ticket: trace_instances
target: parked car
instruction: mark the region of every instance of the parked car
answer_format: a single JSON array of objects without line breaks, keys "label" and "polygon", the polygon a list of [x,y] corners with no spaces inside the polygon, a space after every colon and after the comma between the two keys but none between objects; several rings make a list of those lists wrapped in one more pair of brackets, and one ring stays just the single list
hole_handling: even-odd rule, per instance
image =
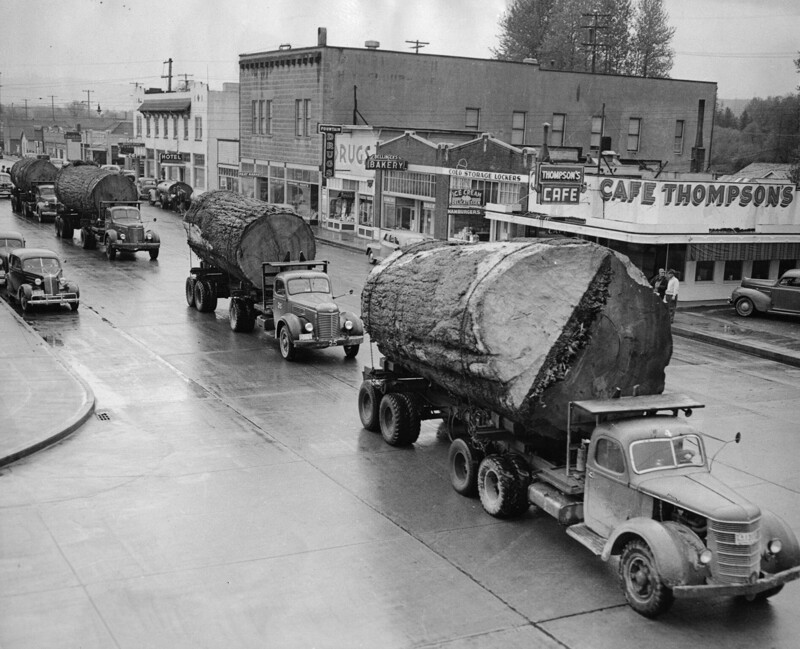
[{"label": "parked car", "polygon": [[733,291],[729,301],[740,316],[747,317],[757,313],[775,312],[800,314],[800,268],[787,270],[778,280],[766,280],[747,278],[743,279],[740,286]]},{"label": "parked car", "polygon": [[104,164],[106,165],[101,165],[101,169],[103,169],[116,173],[120,173],[121,169],[119,165],[113,164]]},{"label": "parked car", "polygon": [[0,172],[0,197],[10,198],[13,186],[11,180],[10,175],[4,172]]},{"label": "parked car", "polygon": [[157,185],[155,178],[147,177],[141,177],[136,180],[135,184],[137,188],[139,199],[149,201],[151,196],[150,191],[156,189]]},{"label": "parked car", "polygon": [[79,307],[80,292],[77,284],[69,282],[64,278],[58,254],[50,250],[34,248],[17,248],[10,252],[8,262],[8,272],[6,276],[6,288],[9,298],[16,301],[24,312],[29,311],[33,306],[58,304],[57,305],[69,304],[74,311]]},{"label": "parked car", "polygon": [[17,231],[0,230],[0,286],[5,286],[6,282],[6,276],[8,268],[8,257],[12,250],[25,247],[25,240],[23,235]]},{"label": "parked car", "polygon": [[377,264],[397,250],[401,248],[405,248],[419,242],[431,239],[429,236],[419,233],[403,230],[393,230],[384,232],[382,237],[378,245],[370,245],[366,250],[366,255],[371,264]]}]

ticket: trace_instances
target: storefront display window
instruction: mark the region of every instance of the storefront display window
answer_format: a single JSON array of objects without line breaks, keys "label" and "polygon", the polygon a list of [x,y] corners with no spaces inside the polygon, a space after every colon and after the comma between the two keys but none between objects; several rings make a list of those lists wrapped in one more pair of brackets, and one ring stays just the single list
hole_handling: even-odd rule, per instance
[{"label": "storefront display window", "polygon": [[374,223],[374,211],[373,198],[370,196],[361,196],[358,207],[359,213],[359,224],[362,225],[371,227]]},{"label": "storefront display window", "polygon": [[274,203],[286,203],[284,185],[285,169],[282,167],[273,167],[271,166],[269,170],[269,175],[270,179],[269,186],[269,202]]}]

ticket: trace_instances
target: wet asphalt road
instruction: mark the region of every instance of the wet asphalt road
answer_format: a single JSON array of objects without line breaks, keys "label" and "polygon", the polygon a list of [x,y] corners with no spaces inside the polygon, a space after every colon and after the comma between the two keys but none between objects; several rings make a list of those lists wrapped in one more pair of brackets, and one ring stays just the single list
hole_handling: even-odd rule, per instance
[{"label": "wet asphalt road", "polygon": [[[142,253],[108,262],[104,255],[55,238],[52,225],[25,221],[0,202],[0,228],[22,229],[30,245],[59,250],[69,276],[81,283],[82,303],[78,314],[64,308],[24,317],[94,389],[99,413],[71,438],[0,472],[0,646],[7,647],[504,647],[624,648],[629,647],[795,647],[800,633],[800,585],[794,583],[767,604],[755,605],[729,599],[678,603],[662,619],[651,623],[625,606],[614,570],[578,545],[548,516],[530,514],[512,523],[489,518],[476,501],[460,497],[450,488],[445,465],[447,448],[428,421],[413,449],[394,449],[360,427],[355,401],[362,367],[379,357],[365,344],[355,361],[346,361],[341,348],[310,352],[293,364],[282,361],[275,341],[262,332],[235,334],[228,326],[227,300],[221,300],[215,314],[201,314],[185,305],[184,283],[191,261],[178,215],[145,206],[163,240],[157,262]],[[725,447],[714,462],[714,472],[748,497],[774,510],[800,534],[800,471],[797,467],[800,370],[677,337],[666,389],[684,392],[708,404],[691,419],[699,429],[726,440],[741,430],[745,441]],[[359,313],[358,294],[370,268],[362,255],[320,244],[317,257],[330,259],[335,294],[355,290],[339,302]],[[24,543],[30,550],[23,561],[10,565],[1,550]]]}]

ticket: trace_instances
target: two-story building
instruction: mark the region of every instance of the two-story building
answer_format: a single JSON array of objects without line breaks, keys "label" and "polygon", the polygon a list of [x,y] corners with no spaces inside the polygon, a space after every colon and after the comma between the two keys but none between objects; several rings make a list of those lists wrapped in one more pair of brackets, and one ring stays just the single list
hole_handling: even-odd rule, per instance
[{"label": "two-story building", "polygon": [[142,175],[155,178],[180,180],[192,186],[196,193],[221,187],[239,189],[227,179],[233,177],[238,179],[239,137],[238,110],[239,102],[238,83],[225,83],[221,91],[211,90],[205,82],[188,81],[174,92],[164,92],[159,89],[137,88],[133,138],[140,145],[135,148],[135,155],[141,159]]}]

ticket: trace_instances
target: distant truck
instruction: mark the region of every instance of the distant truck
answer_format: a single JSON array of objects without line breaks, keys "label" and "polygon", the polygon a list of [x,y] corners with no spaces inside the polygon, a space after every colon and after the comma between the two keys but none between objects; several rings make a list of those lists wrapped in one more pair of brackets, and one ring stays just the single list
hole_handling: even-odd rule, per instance
[{"label": "distant truck", "polygon": [[181,181],[176,180],[160,181],[156,187],[153,195],[154,200],[150,202],[159,202],[162,208],[178,212],[185,211],[190,206],[193,190],[191,186]]},{"label": "distant truck", "polygon": [[[364,429],[379,432],[388,444],[402,447],[418,440],[421,420],[438,419],[449,424],[448,472],[453,489],[465,496],[477,495],[486,513],[499,518],[516,517],[533,507],[547,512],[566,528],[566,533],[605,561],[618,556],[620,581],[629,605],[639,614],[653,618],[666,611],[675,599],[740,595],[749,600],[769,598],[800,576],[800,546],[793,531],[775,515],[756,506],[712,476],[703,436],[685,420],[704,404],[684,395],[636,391],[649,386],[662,371],[641,369],[640,338],[650,331],[669,333],[665,312],[642,275],[626,260],[593,244],[534,240],[454,247],[419,244],[372,271],[361,297],[366,331],[383,355],[377,367],[365,367],[358,395],[358,413]],[[627,397],[613,385],[636,373]],[[577,290],[584,296],[576,301],[559,293]],[[441,267],[448,267],[447,277],[430,282]],[[537,279],[533,284],[511,282],[518,277]]]},{"label": "distant truck", "polygon": [[[43,200],[43,196],[52,195],[49,190],[53,187],[58,170],[48,159],[37,157],[27,157],[19,160],[11,167],[10,176],[13,186],[11,190],[11,203],[12,211],[28,218],[36,216],[41,220],[47,214],[51,212],[49,198]],[[42,203],[43,211],[36,211],[40,203]],[[53,205],[51,209],[56,209],[58,205]]]},{"label": "distant truck", "polygon": [[55,183],[56,195],[64,208],[55,218],[56,236],[71,239],[77,229],[80,233],[81,246],[85,249],[95,249],[99,243],[105,246],[107,259],[114,260],[118,252],[128,252],[147,251],[152,260],[158,259],[160,248],[160,238],[154,230],[145,227],[140,213],[137,189],[128,179],[118,173],[85,164],[77,165],[72,164],[64,167],[58,172]]},{"label": "distant truck", "polygon": [[338,307],[332,294],[327,261],[313,261],[316,251],[313,232],[300,216],[285,209],[228,191],[214,191],[203,194],[183,217],[188,245],[201,261],[200,265],[191,268],[185,284],[185,296],[188,305],[202,312],[215,311],[218,298],[230,298],[229,308],[230,328],[238,332],[252,332],[258,321],[267,333],[278,339],[281,355],[287,360],[295,360],[297,349],[342,346],[346,359],[355,357],[363,340],[363,325],[359,317]]}]

